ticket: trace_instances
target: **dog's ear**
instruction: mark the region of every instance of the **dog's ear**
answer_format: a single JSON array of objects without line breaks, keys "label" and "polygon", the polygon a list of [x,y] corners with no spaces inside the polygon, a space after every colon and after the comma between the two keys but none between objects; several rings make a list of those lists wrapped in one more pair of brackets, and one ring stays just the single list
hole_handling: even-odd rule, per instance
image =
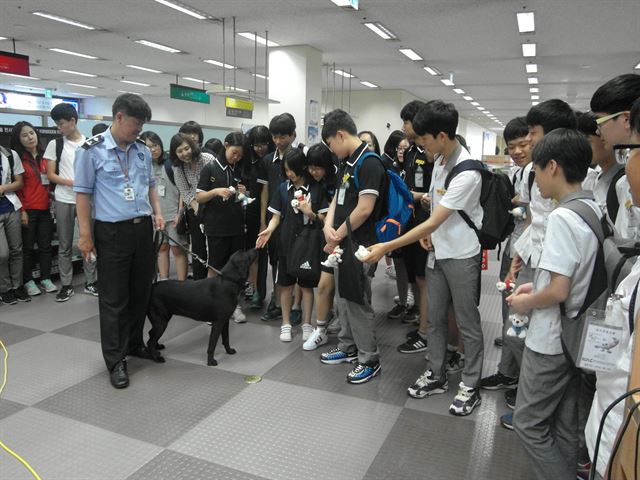
[{"label": "dog's ear", "polygon": [[249,261],[248,256],[245,251],[238,251],[232,255],[221,271],[224,278],[239,285],[244,285],[247,277],[249,268],[251,261]]}]

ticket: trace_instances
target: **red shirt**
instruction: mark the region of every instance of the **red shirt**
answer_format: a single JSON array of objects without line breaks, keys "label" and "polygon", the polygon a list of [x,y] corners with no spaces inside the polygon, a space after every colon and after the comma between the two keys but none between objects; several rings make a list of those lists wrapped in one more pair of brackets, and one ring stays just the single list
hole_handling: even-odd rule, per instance
[{"label": "red shirt", "polygon": [[41,180],[40,173],[46,174],[46,169],[47,161],[40,156],[38,163],[40,168],[37,174],[29,152],[25,152],[22,158],[22,163],[24,170],[23,178],[24,182],[24,187],[16,192],[22,204],[22,209],[27,210],[49,210],[49,189],[48,185],[43,185]]}]

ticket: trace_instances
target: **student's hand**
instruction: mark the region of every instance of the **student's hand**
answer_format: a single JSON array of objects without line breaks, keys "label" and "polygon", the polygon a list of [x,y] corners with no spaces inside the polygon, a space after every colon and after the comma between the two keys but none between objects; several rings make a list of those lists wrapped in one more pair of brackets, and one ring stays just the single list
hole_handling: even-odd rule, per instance
[{"label": "student's hand", "polygon": [[323,229],[323,230],[325,237],[326,242],[329,243],[335,244],[339,244],[342,239],[341,238],[338,234],[336,230],[330,226],[326,225]]},{"label": "student's hand", "polygon": [[228,188],[224,187],[220,187],[213,190],[214,196],[217,196],[226,199],[230,198],[233,194]]},{"label": "student's hand", "polygon": [[431,235],[428,235],[424,238],[419,240],[420,244],[422,248],[428,251],[432,251],[434,250],[433,245],[431,239]]},{"label": "student's hand", "polygon": [[429,194],[427,193],[426,193],[421,197],[420,201],[421,205],[424,209],[428,209],[430,206],[431,202],[431,198]]},{"label": "student's hand", "polygon": [[267,227],[265,222],[261,221],[260,223],[260,227],[259,231],[262,231],[266,229]]},{"label": "student's hand", "polygon": [[509,270],[507,274],[503,280],[506,283],[510,282],[515,284],[517,275],[520,270],[521,270],[522,266],[522,260],[518,254],[513,259]]},{"label": "student's hand", "polygon": [[323,249],[323,251],[329,254],[333,253],[334,249],[339,245],[336,243],[330,243],[328,241]]},{"label": "student's hand", "polygon": [[0,185],[0,197],[4,196],[5,189],[5,185]]},{"label": "student's hand", "polygon": [[313,212],[310,204],[309,203],[305,201],[301,201],[298,206],[298,210],[300,210],[303,214],[309,218],[313,218],[314,216],[314,212]]},{"label": "student's hand", "polygon": [[239,193],[247,194],[247,191],[246,186],[245,186],[242,184],[238,184],[236,188]]},{"label": "student's hand", "polygon": [[156,213],[155,218],[155,226],[156,230],[165,230],[166,226],[166,222],[162,215]]},{"label": "student's hand", "polygon": [[20,212],[20,217],[21,223],[22,225],[27,226],[29,222],[27,211],[23,210]]},{"label": "student's hand", "polygon": [[199,205],[197,201],[194,198],[190,204],[190,206],[194,213],[195,214],[197,215],[199,209]]},{"label": "student's hand", "polygon": [[78,242],[78,247],[82,255],[86,262],[92,263],[91,257],[93,253],[94,259],[96,254],[96,250],[91,236],[84,236],[80,235]]},{"label": "student's hand", "polygon": [[259,249],[263,248],[268,242],[272,234],[271,230],[267,228],[259,233],[256,242],[256,248]]},{"label": "student's hand", "polygon": [[370,252],[368,256],[363,259],[362,262],[370,264],[377,263],[389,250],[386,243],[379,243],[366,248]]},{"label": "student's hand", "polygon": [[533,291],[533,284],[534,283],[530,282],[529,283],[523,284],[517,287],[513,294],[513,295],[526,294],[531,294]]},{"label": "student's hand", "polygon": [[173,222],[174,229],[178,224],[179,223],[180,215],[178,214],[174,217]]},{"label": "student's hand", "polygon": [[524,314],[528,313],[531,309],[530,305],[531,293],[514,293],[506,299],[512,310],[520,314]]}]

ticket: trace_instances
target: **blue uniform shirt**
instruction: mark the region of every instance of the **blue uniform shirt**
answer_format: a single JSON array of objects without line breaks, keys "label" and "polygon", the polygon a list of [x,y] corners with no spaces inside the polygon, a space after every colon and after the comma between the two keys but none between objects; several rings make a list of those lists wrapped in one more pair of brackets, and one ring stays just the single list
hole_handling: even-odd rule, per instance
[{"label": "blue uniform shirt", "polygon": [[[126,151],[119,148],[109,129],[102,134],[91,138],[80,148],[76,151],[74,188],[75,193],[92,194],[96,220],[107,222],[116,222],[153,214],[149,198],[149,189],[156,184],[152,168],[150,151],[144,144],[137,142],[129,145]],[[135,194],[135,200],[125,200],[125,190],[127,186],[133,187]],[[128,183],[124,171],[128,166]]]}]

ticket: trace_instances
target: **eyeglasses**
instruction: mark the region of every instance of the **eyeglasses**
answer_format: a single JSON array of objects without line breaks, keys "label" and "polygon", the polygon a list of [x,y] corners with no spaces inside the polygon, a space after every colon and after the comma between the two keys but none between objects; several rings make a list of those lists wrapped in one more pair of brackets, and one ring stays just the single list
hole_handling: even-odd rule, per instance
[{"label": "eyeglasses", "polygon": [[627,163],[631,150],[640,148],[640,144],[617,144],[613,146],[614,153],[617,163],[624,165]]},{"label": "eyeglasses", "polygon": [[601,117],[596,119],[597,131],[598,135],[600,135],[601,131],[601,126],[605,123],[627,112],[625,111],[621,111],[616,113],[615,113]]}]

